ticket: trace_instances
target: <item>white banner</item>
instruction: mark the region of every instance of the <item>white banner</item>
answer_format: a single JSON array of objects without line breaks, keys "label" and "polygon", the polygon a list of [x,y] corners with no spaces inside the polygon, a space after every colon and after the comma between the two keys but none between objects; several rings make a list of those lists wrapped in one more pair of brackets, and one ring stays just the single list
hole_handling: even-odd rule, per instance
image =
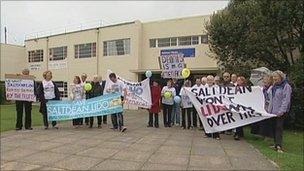
[{"label": "white banner", "polygon": [[[123,83],[124,87],[126,90],[126,96],[124,97],[125,103],[126,104],[128,104],[144,108],[150,108],[152,103],[151,100],[150,80],[149,78],[146,79],[140,82],[132,82],[124,79],[117,75],[116,74],[118,81],[119,81]],[[109,74],[112,73],[112,72],[108,70],[107,78],[106,79],[105,90],[113,83],[109,78]]]},{"label": "white banner", "polygon": [[211,87],[191,88],[185,89],[191,101],[195,107],[202,122],[206,133],[211,133],[223,131],[246,125],[260,121],[269,118],[274,117],[277,115],[270,114],[265,111],[264,106],[264,96],[260,87],[228,87],[215,86]]}]

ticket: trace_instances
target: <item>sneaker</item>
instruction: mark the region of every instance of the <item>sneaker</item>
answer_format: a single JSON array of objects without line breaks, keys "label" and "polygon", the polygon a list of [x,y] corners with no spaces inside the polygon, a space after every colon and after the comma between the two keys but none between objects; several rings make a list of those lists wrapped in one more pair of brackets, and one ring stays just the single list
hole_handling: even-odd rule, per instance
[{"label": "sneaker", "polygon": [[216,140],[220,140],[220,137],[217,137]]},{"label": "sneaker", "polygon": [[234,140],[238,140],[236,141],[240,140],[239,136],[237,134],[235,137],[234,135]]},{"label": "sneaker", "polygon": [[98,125],[98,128],[101,129],[103,127],[100,125]]},{"label": "sneaker", "polygon": [[24,128],[27,130],[33,130],[33,128],[29,127],[31,128]]},{"label": "sneaker", "polygon": [[49,129],[47,128],[49,127],[44,127],[45,130]]},{"label": "sneaker", "polygon": [[125,132],[127,129],[128,128],[124,127],[121,129],[121,132]]},{"label": "sneaker", "polygon": [[17,128],[14,130],[18,131],[23,129],[22,128]]},{"label": "sneaker", "polygon": [[277,148],[276,147],[275,145],[270,145],[269,147],[273,149]]},{"label": "sneaker", "polygon": [[279,146],[277,146],[276,149],[277,152],[280,153],[284,153],[281,147]]}]

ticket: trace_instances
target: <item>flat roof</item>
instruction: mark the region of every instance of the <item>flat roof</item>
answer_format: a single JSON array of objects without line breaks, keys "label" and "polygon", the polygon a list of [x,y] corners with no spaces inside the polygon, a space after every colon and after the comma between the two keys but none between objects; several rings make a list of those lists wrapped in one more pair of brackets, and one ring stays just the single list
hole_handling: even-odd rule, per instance
[{"label": "flat roof", "polygon": [[[79,32],[92,30],[101,28],[114,27],[123,25],[134,24],[135,22],[136,21],[134,21],[129,22],[125,22],[117,24],[107,25],[108,26],[95,27],[87,29],[80,30],[74,31],[63,33],[57,34],[46,36],[38,37],[36,38],[26,39],[25,42],[28,41],[36,40],[39,39],[43,39],[45,38],[58,36],[63,35],[75,33]],[[143,23],[143,24],[148,23],[146,24],[158,22],[163,22],[175,20],[179,20],[192,18],[203,17],[207,17],[211,15],[197,15],[195,16],[191,16],[176,18],[167,19],[159,20],[144,22]],[[135,20],[137,21],[139,20]]]},{"label": "flat roof", "polygon": [[47,38],[52,37],[63,35],[75,33],[79,32],[92,30],[102,28],[112,27],[124,25],[133,24],[136,22],[134,21],[130,22],[127,22],[116,24],[104,26],[91,28],[87,29],[80,30],[68,32],[64,33],[56,34],[53,35],[40,37],[36,38],[26,39],[25,42],[27,41],[31,41],[34,40]]}]

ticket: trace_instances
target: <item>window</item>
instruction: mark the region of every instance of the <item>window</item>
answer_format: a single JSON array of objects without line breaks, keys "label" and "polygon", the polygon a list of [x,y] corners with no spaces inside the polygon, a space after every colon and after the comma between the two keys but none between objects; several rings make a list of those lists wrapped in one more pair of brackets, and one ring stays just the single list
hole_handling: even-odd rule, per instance
[{"label": "window", "polygon": [[43,60],[43,50],[35,50],[31,51],[28,51],[28,62],[42,62]]},{"label": "window", "polygon": [[166,47],[170,46],[170,38],[160,38],[162,39],[158,39],[158,47]]},{"label": "window", "polygon": [[192,36],[191,39],[192,37],[191,41],[192,45],[200,44],[199,43],[199,36]]},{"label": "window", "polygon": [[208,42],[208,35],[201,35],[201,43],[203,44],[207,44]]},{"label": "window", "polygon": [[177,38],[175,37],[176,38],[171,38],[170,41],[170,45],[173,46],[177,46]]},{"label": "window", "polygon": [[75,48],[75,58],[87,58],[96,57],[96,43],[89,43],[85,44],[79,44],[74,46]]},{"label": "window", "polygon": [[49,59],[50,61],[61,60],[65,59],[67,56],[67,46],[63,46],[63,47],[50,48],[49,51]]},{"label": "window", "polygon": [[60,93],[60,97],[63,98],[67,98],[68,97],[67,82],[59,81],[54,81],[54,82],[58,88]]},{"label": "window", "polygon": [[156,47],[156,39],[151,39],[149,40],[150,44],[150,48],[155,47]]},{"label": "window", "polygon": [[103,44],[103,52],[104,56],[112,56],[123,55],[130,54],[130,39],[120,39],[118,40],[104,41]]},{"label": "window", "polygon": [[191,36],[186,36],[188,37],[179,37],[178,40],[179,43],[178,44],[182,46],[187,45],[191,45]]}]

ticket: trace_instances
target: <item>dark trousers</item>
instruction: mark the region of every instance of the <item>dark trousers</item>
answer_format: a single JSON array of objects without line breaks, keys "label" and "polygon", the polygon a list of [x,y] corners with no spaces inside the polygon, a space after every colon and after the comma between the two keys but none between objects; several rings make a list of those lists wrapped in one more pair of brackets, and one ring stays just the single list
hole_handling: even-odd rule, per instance
[{"label": "dark trousers", "polygon": [[105,115],[103,116],[102,117],[103,124],[107,124],[107,115]]},{"label": "dark trousers", "polygon": [[153,114],[154,116],[154,125],[155,127],[159,127],[159,124],[158,113],[149,113],[149,120],[148,124],[149,126],[153,126]]},{"label": "dark trousers", "polygon": [[186,128],[186,114],[187,116],[187,128],[189,129],[191,126],[191,114],[192,108],[182,108],[182,126],[185,130]]},{"label": "dark trousers", "polygon": [[242,137],[244,137],[243,127],[237,127],[236,129],[235,136]]},{"label": "dark trousers", "polygon": [[89,125],[90,119],[90,117],[86,117],[84,118],[85,120],[85,124],[88,125]]},{"label": "dark trousers", "polygon": [[31,128],[31,121],[32,123],[31,114],[32,106],[32,102],[24,101],[16,101],[16,109],[17,113],[16,122],[16,128],[22,128],[23,126],[23,111],[25,111],[25,129]]},{"label": "dark trousers", "polygon": [[173,105],[171,105],[163,104],[163,114],[164,126],[167,127],[171,127],[171,115],[173,107]]},{"label": "dark trousers", "polygon": [[282,147],[283,132],[283,128],[285,116],[280,116],[282,117],[276,117],[274,120],[275,134],[274,138],[274,142],[276,147],[278,146]]},{"label": "dark trousers", "polygon": [[196,109],[193,107],[192,118],[193,123],[193,127],[197,127],[197,117],[198,117]]},{"label": "dark trousers", "polygon": [[[41,102],[41,105],[43,105],[43,109],[45,110],[42,111],[43,119],[44,126],[48,128],[49,124],[48,123],[48,117],[46,104],[48,100],[43,101],[45,102]],[[53,127],[58,123],[56,121],[52,121],[52,125]]]},{"label": "dark trousers", "polygon": [[73,125],[83,125],[83,118],[76,118],[78,119],[73,119]]},{"label": "dark trousers", "polygon": [[[100,126],[102,122],[102,116],[97,116],[97,122],[98,126]],[[94,118],[95,117],[89,117],[89,124],[91,128],[93,126]]]},{"label": "dark trousers", "polygon": [[117,114],[112,114],[111,117],[112,122],[114,130],[115,129],[119,129],[121,130],[124,125],[123,118],[123,114],[121,113],[115,113]]}]

